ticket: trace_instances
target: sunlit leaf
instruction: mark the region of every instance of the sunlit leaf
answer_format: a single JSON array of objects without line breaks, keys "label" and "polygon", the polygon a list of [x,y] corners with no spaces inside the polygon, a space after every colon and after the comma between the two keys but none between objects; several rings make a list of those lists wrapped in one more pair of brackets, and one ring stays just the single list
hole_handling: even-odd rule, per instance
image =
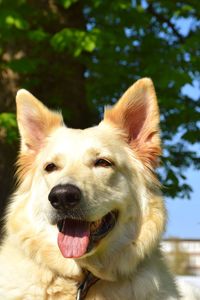
[{"label": "sunlit leaf", "polygon": [[73,4],[79,1],[77,0],[59,0],[60,2],[63,6],[63,7],[67,9],[68,8]]},{"label": "sunlit leaf", "polygon": [[15,114],[11,113],[1,113],[0,116],[0,138],[4,139],[9,143],[11,143],[16,140],[18,135],[16,119]]}]

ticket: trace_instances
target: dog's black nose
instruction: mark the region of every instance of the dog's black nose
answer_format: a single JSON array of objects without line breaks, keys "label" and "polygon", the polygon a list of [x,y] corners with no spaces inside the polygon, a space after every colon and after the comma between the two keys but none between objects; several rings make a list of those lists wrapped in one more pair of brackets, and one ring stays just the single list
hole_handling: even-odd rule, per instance
[{"label": "dog's black nose", "polygon": [[80,189],[76,186],[71,184],[66,184],[62,185],[58,185],[54,187],[53,188],[50,193],[48,197],[51,204],[55,209],[64,210],[73,208],[78,205],[81,199],[81,193]]}]

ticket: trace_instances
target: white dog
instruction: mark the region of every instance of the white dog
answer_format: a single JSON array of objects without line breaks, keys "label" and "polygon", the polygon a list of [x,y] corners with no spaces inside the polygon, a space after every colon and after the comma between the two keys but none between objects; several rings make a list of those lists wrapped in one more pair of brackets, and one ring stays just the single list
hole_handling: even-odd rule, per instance
[{"label": "white dog", "polygon": [[[7,211],[5,227],[6,235],[2,243],[0,254],[0,300],[7,300],[59,300],[73,300],[77,299],[96,300],[164,300],[181,299],[173,277],[168,269],[160,249],[159,244],[166,222],[166,214],[158,181],[153,171],[158,163],[158,158],[161,153],[159,131],[159,113],[154,88],[151,79],[141,79],[128,89],[114,107],[106,109],[104,119],[98,126],[82,130],[78,130],[65,127],[60,114],[49,110],[31,94],[23,89],[17,93],[17,117],[21,139],[21,148],[17,165],[18,186]],[[182,299],[199,299],[191,294]]]}]

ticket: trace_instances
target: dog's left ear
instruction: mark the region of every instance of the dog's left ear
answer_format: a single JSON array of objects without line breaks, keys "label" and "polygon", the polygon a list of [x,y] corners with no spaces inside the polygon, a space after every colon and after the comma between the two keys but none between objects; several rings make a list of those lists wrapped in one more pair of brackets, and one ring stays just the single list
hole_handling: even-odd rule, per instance
[{"label": "dog's left ear", "polygon": [[110,123],[114,126],[123,129],[127,136],[129,145],[136,151],[140,159],[149,167],[155,167],[158,163],[158,157],[161,153],[160,141],[159,132],[159,111],[157,103],[157,100],[154,88],[153,83],[150,78],[144,78],[139,80],[134,84],[126,91],[118,102],[112,107],[105,110],[104,121]]}]

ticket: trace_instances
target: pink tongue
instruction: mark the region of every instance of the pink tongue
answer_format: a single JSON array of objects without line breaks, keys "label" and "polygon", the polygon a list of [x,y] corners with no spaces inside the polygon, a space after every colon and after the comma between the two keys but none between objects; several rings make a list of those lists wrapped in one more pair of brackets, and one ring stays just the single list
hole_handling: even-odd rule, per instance
[{"label": "pink tongue", "polygon": [[62,254],[65,258],[77,258],[82,256],[86,253],[89,242],[90,231],[89,224],[88,222],[66,219],[64,222],[62,230],[58,235],[58,245],[60,250]]}]

